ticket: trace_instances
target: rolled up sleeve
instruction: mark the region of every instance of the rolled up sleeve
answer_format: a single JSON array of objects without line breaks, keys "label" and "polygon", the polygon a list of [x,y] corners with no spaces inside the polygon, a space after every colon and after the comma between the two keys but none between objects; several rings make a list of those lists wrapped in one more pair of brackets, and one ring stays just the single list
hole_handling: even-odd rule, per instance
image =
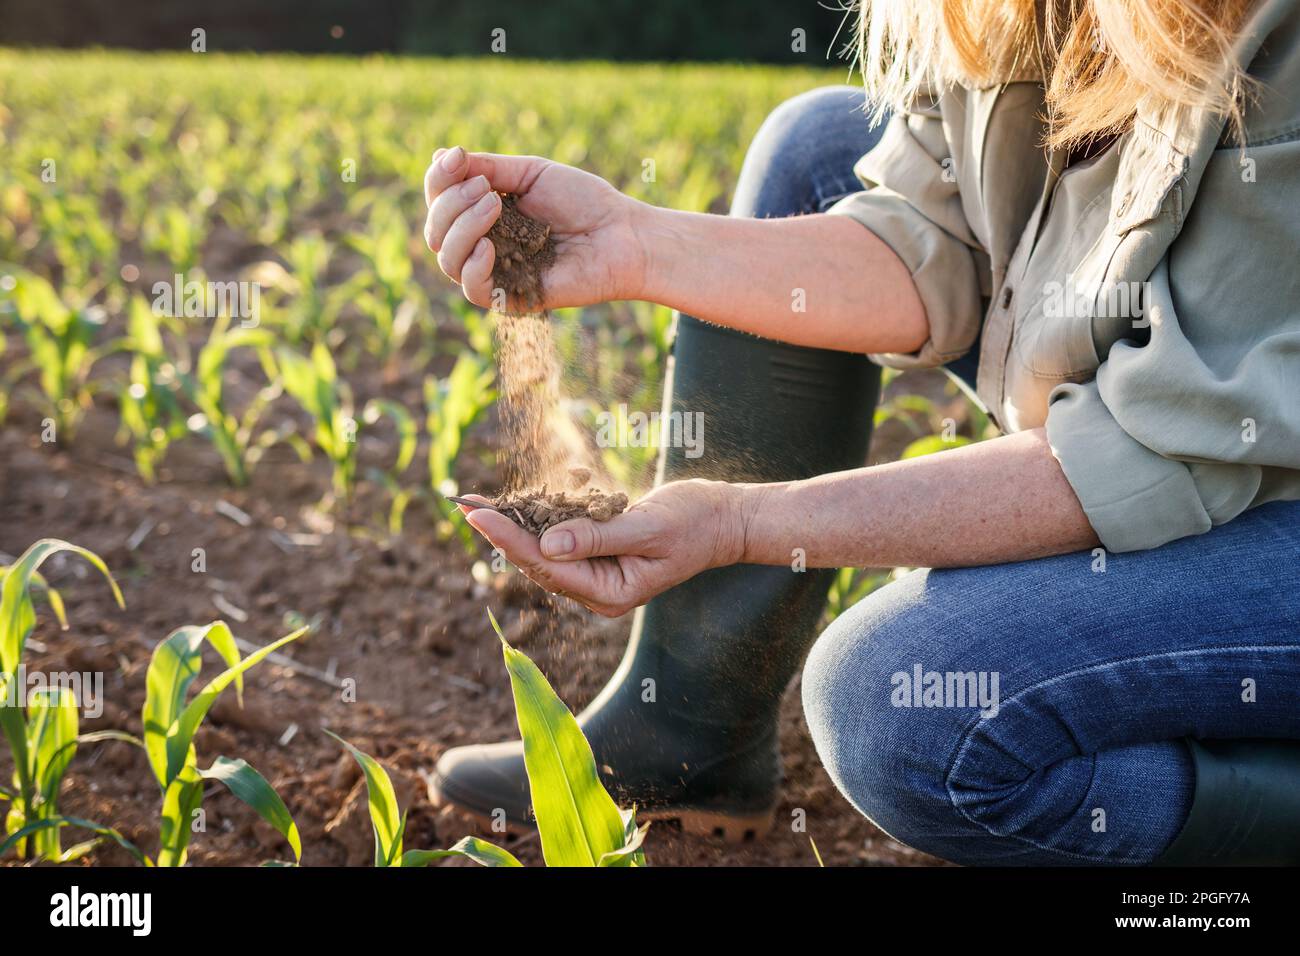
[{"label": "rolled up sleeve", "polygon": [[[1245,325],[1235,314],[1186,298],[1187,306],[1175,313],[1166,261],[1152,275],[1151,339],[1144,345],[1121,342],[1113,347],[1091,383],[1058,385],[1050,395],[1046,427],[1049,443],[1093,528],[1108,551],[1123,552],[1154,548],[1176,539],[1205,532],[1266,501],[1300,496],[1300,425],[1293,410],[1300,369],[1300,320],[1286,309],[1261,310],[1256,334],[1233,336],[1230,330]],[[1221,335],[1206,335],[1212,327],[1224,330]]]},{"label": "rolled up sleeve", "polygon": [[967,352],[977,338],[984,311],[980,270],[988,272],[987,257],[973,236],[962,210],[963,206],[938,107],[929,101],[923,108],[892,116],[879,143],[855,165],[855,173],[867,189],[844,198],[828,212],[852,217],[885,242],[908,268],[925,309],[929,326],[929,338],[916,353],[872,355],[878,363],[896,368],[931,367],[951,362]]}]

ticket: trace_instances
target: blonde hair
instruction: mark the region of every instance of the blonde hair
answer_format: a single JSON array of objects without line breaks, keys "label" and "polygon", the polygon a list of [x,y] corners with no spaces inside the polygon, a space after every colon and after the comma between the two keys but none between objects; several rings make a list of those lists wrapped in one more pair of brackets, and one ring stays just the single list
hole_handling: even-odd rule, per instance
[{"label": "blonde hair", "polygon": [[1208,108],[1228,117],[1238,132],[1245,77],[1232,58],[1232,45],[1252,0],[859,0],[857,62],[878,118],[888,109],[902,109],[924,90],[940,91],[954,85],[988,86],[1030,69],[1042,77],[1046,90],[1047,146],[1066,147],[1127,130],[1141,101],[1157,109],[1175,105]]}]

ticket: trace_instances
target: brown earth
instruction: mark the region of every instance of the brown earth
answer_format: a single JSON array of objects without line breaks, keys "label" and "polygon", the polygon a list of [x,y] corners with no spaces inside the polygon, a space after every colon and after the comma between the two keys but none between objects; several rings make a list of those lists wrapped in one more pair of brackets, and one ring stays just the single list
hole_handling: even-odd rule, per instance
[{"label": "brown earth", "polygon": [[[356,765],[321,730],[327,727],[378,758],[392,774],[402,807],[409,808],[407,848],[443,847],[478,829],[472,819],[449,807],[435,810],[426,797],[424,777],[448,747],[516,736],[510,684],[485,612],[491,606],[511,643],[535,660],[575,712],[597,693],[621,657],[631,618],[607,621],[564,599],[552,599],[512,569],[494,574],[482,545],[471,555],[428,501],[411,504],[402,535],[382,532],[388,501],[372,482],[362,482],[346,515],[319,512],[331,480],[324,460],[303,465],[284,447],[271,448],[245,489],[228,487],[217,455],[197,437],[173,445],[153,487],[141,483],[128,452],[113,439],[119,422],[111,393],[103,393],[71,442],[41,443],[41,414],[18,397],[0,433],[0,563],[6,563],[40,537],[61,537],[101,554],[122,586],[127,608],[119,610],[98,574],[77,559],[52,558],[42,570],[67,602],[71,628],[61,633],[43,602],[26,659],[29,670],[103,672],[105,711],[81,730],[121,729],[140,734],[145,674],[153,647],[177,627],[225,618],[239,637],[260,645],[310,620],[314,631],[250,674],[243,711],[223,698],[195,740],[202,767],[220,755],[245,758],[272,782],[294,815],[302,835],[305,865],[370,865],[374,847]],[[828,865],[892,865],[936,862],[885,837],[844,801],[821,768],[802,717],[797,680],[782,700],[781,737],[785,763],[784,795],[772,833],[741,846],[683,834],[667,822],[653,824],[645,845],[651,865],[812,865],[811,836]],[[143,754],[124,744],[83,746],[64,780],[61,810],[115,826],[150,854],[156,851],[160,797]],[[195,834],[189,857],[194,865],[248,865],[291,856],[280,836],[218,785],[206,797],[207,831]],[[386,364],[362,353],[346,371],[359,402],[379,394],[419,409],[424,374],[447,374],[455,350],[441,347],[432,363]],[[462,489],[511,488],[512,423],[508,412],[472,433],[456,464]],[[521,316],[512,324],[519,353],[541,358],[538,368],[514,361],[514,385],[539,392],[538,402],[550,409],[559,372],[549,347],[550,324]],[[228,279],[264,253],[224,233],[204,253],[212,279]],[[960,420],[962,406],[936,373],[910,373],[888,393],[922,392]],[[379,427],[361,432],[358,474],[391,463],[397,437]],[[581,456],[561,445],[527,467],[555,487],[579,488],[565,469]],[[892,460],[915,433],[898,418],[882,422],[872,443],[871,461]],[[256,362],[245,356],[227,391],[238,408],[259,386]],[[537,838],[482,834],[505,844],[528,865],[541,864]],[[130,865],[126,852],[110,844],[93,851],[80,865]],[[171,272],[142,263],[141,289]],[[302,415],[282,398],[269,417]],[[12,775],[7,748],[0,748],[0,780]],[[112,377],[120,356],[96,368],[96,377]],[[203,549],[206,571],[193,571],[195,548]],[[217,674],[217,659],[206,654],[205,678]],[[355,701],[338,685],[355,681]],[[806,832],[796,832],[791,821],[806,817]]]},{"label": "brown earth", "polygon": [[[15,556],[40,536],[62,537],[97,551],[116,574],[127,605],[119,611],[99,576],[76,559],[49,561],[44,570],[68,603],[71,628],[60,633],[43,604],[28,656],[29,669],[105,671],[105,714],[82,729],[120,728],[139,734],[146,668],[153,646],[178,626],[226,618],[240,637],[260,644],[282,635],[299,619],[316,620],[315,632],[288,649],[285,662],[265,662],[250,677],[244,711],[223,700],[196,739],[203,767],[220,754],[245,758],[275,785],[301,827],[307,865],[369,865],[373,840],[356,767],[320,729],[327,727],[378,757],[392,774],[403,806],[410,808],[407,847],[442,847],[477,829],[473,821],[452,808],[434,809],[427,800],[423,778],[447,747],[516,735],[509,683],[484,609],[493,607],[510,641],[534,658],[575,711],[593,697],[618,662],[630,621],[605,621],[560,598],[553,600],[512,571],[493,574],[453,540],[443,540],[431,512],[412,507],[404,534],[388,541],[370,530],[384,506],[364,483],[345,525],[313,510],[329,481],[323,461],[305,467],[287,452],[269,454],[245,490],[226,487],[218,460],[202,442],[184,441],[169,454],[162,484],[143,486],[126,454],[114,443],[115,411],[95,408],[69,447],[41,444],[39,414],[17,408],[0,436],[0,551]],[[816,758],[803,721],[796,684],[781,710],[786,791],[773,833],[741,847],[682,834],[671,824],[655,823],[646,842],[651,865],[811,865],[810,835],[829,865],[879,865],[929,861],[881,835],[838,795]],[[149,853],[156,851],[159,796],[143,754],[113,742],[82,748],[64,781],[63,811],[114,825]],[[206,799],[207,830],[194,836],[190,860],[197,865],[249,865],[290,855],[277,834],[218,786]],[[496,484],[484,447],[468,449],[466,488]],[[537,839],[502,838],[527,865],[541,863]],[[129,864],[125,851],[109,845],[93,852],[82,864]],[[389,446],[363,437],[362,456],[387,461]],[[355,680],[356,702],[346,702],[337,681]],[[204,548],[206,573],[192,572],[193,549]],[[807,833],[793,831],[799,809],[806,813]],[[0,776],[12,772],[2,755]],[[203,673],[216,674],[215,657]]]},{"label": "brown earth", "polygon": [[563,492],[548,492],[544,486],[542,489],[503,495],[491,499],[492,506],[508,516],[526,530],[539,536],[556,524],[577,518],[589,518],[595,521],[607,521],[627,509],[628,497],[623,492],[608,493],[597,490],[590,490],[580,495]]}]

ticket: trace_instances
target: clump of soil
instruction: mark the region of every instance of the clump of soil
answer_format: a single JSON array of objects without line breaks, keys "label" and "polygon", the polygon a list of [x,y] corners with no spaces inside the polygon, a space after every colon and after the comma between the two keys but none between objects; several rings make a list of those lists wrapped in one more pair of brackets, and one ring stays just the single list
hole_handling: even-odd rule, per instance
[{"label": "clump of soil", "polygon": [[556,259],[555,246],[550,234],[550,227],[520,213],[517,208],[517,196],[502,193],[502,212],[487,234],[495,249],[496,256],[493,274],[494,284],[507,294],[506,308],[512,314],[527,315],[538,313],[543,302],[544,274]]},{"label": "clump of soil", "polygon": [[589,518],[596,521],[606,521],[626,510],[628,503],[628,496],[622,492],[608,493],[593,489],[581,494],[562,491],[549,493],[544,485],[540,490],[503,494],[491,500],[492,504],[526,530],[538,536],[554,525],[576,518]]}]

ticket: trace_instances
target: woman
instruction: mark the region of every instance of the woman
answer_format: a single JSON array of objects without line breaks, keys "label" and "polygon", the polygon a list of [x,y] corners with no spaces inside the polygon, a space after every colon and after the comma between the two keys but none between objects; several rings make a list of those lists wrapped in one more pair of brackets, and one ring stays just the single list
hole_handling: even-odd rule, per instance
[{"label": "woman", "polygon": [[[776,713],[780,694],[812,642],[831,571],[840,566],[920,568],[854,606],[817,639],[804,668],[803,703],[820,756],[846,798],[896,839],[955,862],[1015,864],[1279,863],[1300,861],[1300,362],[1295,254],[1300,245],[1300,3],[1290,0],[1077,0],[1044,7],[1029,0],[879,0],[862,4],[860,42],[868,112],[894,115],[871,130],[856,90],[819,90],[785,104],[765,122],[746,158],[730,218],[680,213],[639,204],[592,175],[541,159],[438,150],[426,175],[426,237],[442,268],[475,304],[489,304],[494,251],[485,234],[501,209],[496,191],[519,193],[521,211],[552,224],[559,256],[545,278],[548,307],[641,298],[680,309],[668,406],[706,414],[704,457],[666,451],[657,490],[610,523],[566,522],[536,540],[498,512],[467,508],[467,520],[541,586],[610,616],[638,608],[631,645],[617,674],[581,718],[607,782],[625,800],[694,828],[740,836],[768,825],[777,801]],[[879,375],[867,357],[894,368],[945,366],[973,389],[1005,434],[939,455],[862,469]],[[526,822],[529,796],[518,742],[453,750],[441,760],[432,793],[474,812]]]}]

